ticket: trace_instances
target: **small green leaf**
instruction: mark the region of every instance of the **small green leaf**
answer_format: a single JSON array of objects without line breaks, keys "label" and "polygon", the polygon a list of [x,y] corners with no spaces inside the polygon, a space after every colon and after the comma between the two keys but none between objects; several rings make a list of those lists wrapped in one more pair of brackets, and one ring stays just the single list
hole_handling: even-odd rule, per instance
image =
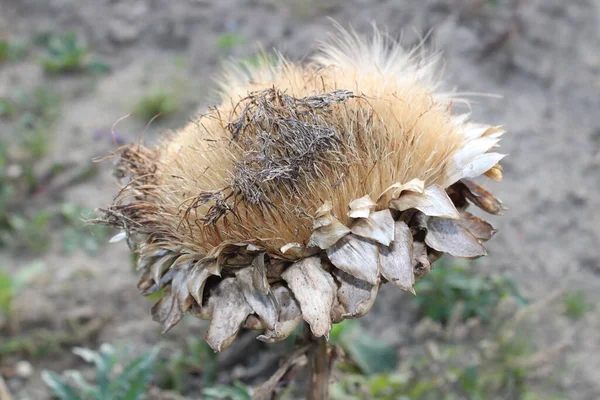
[{"label": "small green leaf", "polygon": [[86,382],[81,372],[74,370],[65,371],[64,376],[73,382],[83,394],[84,398],[91,398],[97,389],[93,386]]},{"label": "small green leaf", "polygon": [[397,362],[397,358],[395,349],[379,339],[369,335],[365,330],[363,330],[358,322],[353,320],[346,320],[338,339],[340,343],[350,357],[365,374],[372,374],[390,371],[396,368]]},{"label": "small green leaf", "polygon": [[24,266],[19,268],[13,276],[13,283],[12,285],[15,292],[18,292],[28,284],[45,270],[45,263],[42,259],[38,259]]},{"label": "small green leaf", "polygon": [[50,388],[53,392],[55,396],[62,400],[83,400],[77,393],[56,374],[52,372],[48,371],[42,371],[41,375],[42,379]]},{"label": "small green leaf", "polygon": [[217,46],[222,50],[226,52],[231,51],[235,47],[245,43],[246,41],[242,36],[236,33],[225,33],[217,38]]},{"label": "small green leaf", "polygon": [[466,368],[463,372],[459,379],[459,381],[464,391],[468,393],[472,393],[476,390],[478,383],[479,372],[477,366],[473,365]]},{"label": "small green leaf", "polygon": [[88,71],[95,74],[106,74],[110,73],[112,69],[110,65],[104,62],[97,60],[95,60],[88,63],[87,68]]},{"label": "small green leaf", "polygon": [[237,382],[232,386],[218,385],[211,388],[207,388],[203,390],[203,394],[207,400],[251,400],[252,396],[251,390],[247,387],[241,383]]},{"label": "small green leaf", "polygon": [[7,317],[9,317],[12,310],[12,306],[13,300],[15,294],[15,290],[13,286],[13,282],[10,275],[2,269],[0,269],[0,311]]}]

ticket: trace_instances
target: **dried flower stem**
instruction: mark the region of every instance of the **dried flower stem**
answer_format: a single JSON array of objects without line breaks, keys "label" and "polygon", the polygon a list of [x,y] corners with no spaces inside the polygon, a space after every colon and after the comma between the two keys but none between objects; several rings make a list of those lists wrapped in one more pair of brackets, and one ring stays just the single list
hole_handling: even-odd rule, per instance
[{"label": "dried flower stem", "polygon": [[301,366],[306,363],[306,354],[310,347],[310,344],[306,344],[296,349],[269,379],[256,389],[252,397],[252,400],[265,400],[272,399],[276,389],[282,379],[290,370]]},{"label": "dried flower stem", "polygon": [[327,344],[327,339],[324,337],[315,337],[312,333],[308,324],[305,324],[306,340],[313,344],[309,352],[309,359],[307,371],[307,392],[306,396],[307,400],[324,400],[328,399],[328,391],[330,371],[330,365]]}]

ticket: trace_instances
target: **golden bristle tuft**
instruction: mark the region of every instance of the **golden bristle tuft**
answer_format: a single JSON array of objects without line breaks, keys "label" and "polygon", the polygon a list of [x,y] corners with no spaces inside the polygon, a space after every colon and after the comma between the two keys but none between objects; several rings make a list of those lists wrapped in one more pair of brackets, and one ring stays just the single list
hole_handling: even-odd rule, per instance
[{"label": "golden bristle tuft", "polygon": [[[429,185],[445,185],[454,165],[453,157],[464,144],[465,138],[460,125],[455,123],[448,97],[435,95],[435,57],[428,58],[419,51],[406,52],[401,46],[376,34],[370,43],[351,33],[343,31],[331,44],[325,44],[310,65],[299,66],[280,58],[276,66],[260,62],[258,66],[235,67],[226,72],[220,85],[222,90],[222,103],[190,123],[158,146],[154,169],[155,184],[142,190],[144,196],[138,198],[139,214],[172,242],[200,252],[205,252],[225,241],[255,243],[273,253],[290,241],[306,245],[312,231],[312,216],[325,201],[332,202],[332,213],[345,224],[349,223],[348,203],[367,194],[378,200],[377,209],[387,208],[389,197],[380,195],[392,184],[417,178]],[[136,182],[139,178],[134,170],[129,191],[141,191]]]},{"label": "golden bristle tuft", "polygon": [[[386,65],[378,69],[380,63],[392,64],[395,59],[387,60],[383,57],[399,58],[400,47],[386,51],[378,38],[371,48],[357,38],[347,36],[346,45],[339,48],[325,47],[315,63],[302,68],[280,60],[280,67],[262,66],[249,72],[250,81],[225,82],[224,103],[188,125],[160,145],[155,174],[157,183],[153,195],[160,207],[160,219],[169,225],[181,243],[206,251],[224,241],[256,241],[271,251],[289,242],[307,243],[311,232],[311,217],[323,202],[332,201],[334,214],[345,222],[348,203],[366,193],[376,198],[393,183],[419,178],[429,184],[440,184],[453,154],[462,146],[463,137],[454,124],[447,102],[437,100],[429,90],[430,82],[421,82],[421,76],[429,76],[410,63],[416,63],[405,54],[402,62],[411,68],[406,75]],[[274,160],[260,160],[260,146],[265,144],[261,132],[268,123],[273,130],[285,129],[285,122],[306,126],[305,138],[289,137],[298,133],[279,132],[278,142],[271,145],[272,153],[264,156],[278,159],[280,168],[289,167],[287,171],[261,174]],[[272,179],[266,182],[254,182],[260,198],[249,198],[249,193],[235,193],[236,169],[248,153],[256,155],[257,163],[248,173],[248,179]],[[293,116],[282,109],[286,101],[303,108]],[[346,49],[357,49],[357,54],[341,53]],[[231,124],[236,121],[244,126],[235,128]],[[315,151],[304,156],[301,151]]]}]

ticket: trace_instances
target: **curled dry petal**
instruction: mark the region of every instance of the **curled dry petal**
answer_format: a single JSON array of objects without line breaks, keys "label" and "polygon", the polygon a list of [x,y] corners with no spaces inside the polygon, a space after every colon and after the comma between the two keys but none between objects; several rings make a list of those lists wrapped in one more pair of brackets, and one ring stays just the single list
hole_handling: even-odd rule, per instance
[{"label": "curled dry petal", "polygon": [[482,136],[485,137],[489,137],[498,138],[502,136],[505,132],[501,127],[502,126],[490,126],[484,133]]},{"label": "curled dry petal", "polygon": [[171,286],[167,292],[151,309],[153,320],[159,322],[163,328],[163,333],[165,333],[178,323],[182,318],[184,313],[191,307],[193,300],[187,288],[187,282],[189,274],[187,265],[172,269],[173,279],[172,277]]},{"label": "curled dry petal", "polygon": [[194,299],[191,295],[188,289],[188,282],[190,278],[190,265],[180,265],[179,267],[175,268],[176,272],[171,284],[172,291],[175,295],[177,300],[177,304],[180,311],[185,312],[189,310]]},{"label": "curled dry petal", "polygon": [[332,204],[330,201],[325,201],[322,206],[318,208],[315,214],[315,220],[318,220],[319,218],[330,214],[331,210],[333,209]]},{"label": "curled dry petal", "polygon": [[301,244],[296,242],[291,242],[293,243],[288,243],[280,248],[280,251],[282,254],[291,253],[297,250],[301,250],[305,247]]},{"label": "curled dry petal", "polygon": [[220,351],[228,347],[233,341],[237,335],[241,325],[252,311],[243,294],[236,283],[236,278],[225,278],[219,284],[211,293],[208,303],[212,316],[206,339],[211,348],[216,351]]},{"label": "curled dry petal", "polygon": [[330,247],[334,244],[341,238],[350,233],[350,230],[336,218],[331,213],[331,203],[325,203],[317,212],[316,217],[313,222],[313,232],[309,240],[308,247],[312,247],[316,246],[322,249],[326,249]]},{"label": "curled dry petal", "polygon": [[431,270],[432,266],[427,253],[427,247],[424,242],[418,241],[413,241],[413,268],[415,279],[417,280],[422,278]]},{"label": "curled dry petal", "polygon": [[198,258],[197,255],[193,254],[183,254],[176,258],[173,262],[170,268],[174,268],[180,265],[188,264],[190,262]]},{"label": "curled dry petal", "polygon": [[221,268],[226,267],[237,268],[250,265],[256,254],[260,249],[255,246],[242,243],[223,242],[222,244],[211,249],[205,257],[200,261],[216,260],[217,264],[214,268],[220,273]]},{"label": "curled dry petal", "polygon": [[354,200],[350,202],[349,206],[350,210],[347,215],[352,218],[367,218],[371,212],[371,210],[375,208],[376,204],[372,201],[368,194],[362,197]]},{"label": "curled dry petal", "polygon": [[465,166],[462,171],[462,178],[473,178],[482,175],[503,159],[507,155],[498,153],[486,153],[478,156],[474,158],[472,162]]},{"label": "curled dry petal", "polygon": [[432,206],[424,206],[419,210],[427,215],[445,218],[457,219],[459,218],[459,214],[454,205],[443,188],[437,185],[432,185],[425,189],[425,192],[424,192]]},{"label": "curled dry petal", "polygon": [[496,232],[496,231],[490,223],[467,212],[461,212],[461,218],[458,222],[479,240],[482,241],[486,241],[490,239]]},{"label": "curled dry petal", "polygon": [[424,183],[422,180],[415,178],[404,184],[396,183],[390,186],[384,191],[381,194],[376,201],[379,201],[386,193],[391,191],[391,199],[397,199],[406,191],[418,193],[424,193]]},{"label": "curled dry petal", "polygon": [[280,250],[283,255],[292,259],[296,259],[308,257],[315,254],[319,252],[319,248],[315,247],[306,247],[299,243],[288,243],[280,248]]},{"label": "curled dry petal", "polygon": [[214,247],[206,254],[206,258],[216,258],[220,255],[224,253],[237,253],[242,251],[247,248],[248,245],[244,243],[238,243],[229,241],[225,241],[219,245]]},{"label": "curled dry petal", "polygon": [[288,288],[282,285],[277,285],[272,288],[273,295],[278,305],[279,309],[278,319],[274,329],[267,330],[256,339],[266,342],[271,343],[283,340],[293,333],[302,320],[302,314],[300,308],[300,306]]},{"label": "curled dry petal", "polygon": [[486,176],[494,180],[498,181],[502,181],[503,177],[503,172],[502,174],[503,169],[501,165],[497,164],[491,168],[487,171],[485,173]]},{"label": "curled dry petal", "polygon": [[283,272],[282,277],[287,283],[289,287],[300,304],[304,320],[310,325],[311,330],[316,337],[328,336],[332,325],[330,313],[334,301],[336,286],[332,276],[322,268],[320,258],[318,257],[310,257],[301,260],[293,264]]},{"label": "curled dry petal", "polygon": [[465,191],[464,186],[459,181],[446,189],[446,191],[449,197],[458,211],[461,212],[465,210],[469,207],[469,204],[463,193]]},{"label": "curled dry petal", "polygon": [[[160,279],[158,283],[155,283],[150,287],[144,290],[142,293],[143,296],[147,296],[156,292],[160,290],[161,289],[172,280],[175,275],[177,271],[176,269],[171,269],[165,273]],[[151,282],[155,282],[152,279]],[[140,287],[140,284],[138,284],[138,287]]]},{"label": "curled dry petal", "polygon": [[413,268],[413,238],[409,228],[405,222],[397,220],[395,228],[395,236],[393,241],[389,247],[380,247],[381,265],[381,274],[389,281],[403,290],[412,292],[414,294],[413,286],[415,282]]},{"label": "curled dry petal", "polygon": [[261,253],[255,257],[252,263],[252,282],[253,286],[259,290],[264,294],[268,294],[269,290],[269,286],[267,278],[264,257],[265,257],[264,253]]},{"label": "curled dry petal", "polygon": [[171,266],[173,262],[176,259],[177,255],[172,253],[167,253],[167,254],[157,259],[150,267],[152,273],[152,277],[157,284],[163,275]]},{"label": "curled dry petal", "polygon": [[350,234],[341,239],[333,246],[326,251],[329,259],[333,265],[355,277],[366,281],[373,285],[379,284],[379,247],[374,243],[353,234]]},{"label": "curled dry petal", "polygon": [[179,322],[183,316],[183,312],[179,308],[177,302],[177,296],[173,293],[172,289],[168,289],[161,299],[151,308],[151,312],[153,320],[160,323],[163,328],[162,333],[165,333]]},{"label": "curled dry petal", "polygon": [[145,269],[155,262],[158,257],[162,257],[168,253],[168,250],[162,248],[154,250],[150,250],[146,247],[141,247],[140,252],[140,256],[137,262],[136,270]]},{"label": "curled dry petal", "polygon": [[137,288],[144,292],[148,290],[154,285],[156,284],[153,279],[152,277],[152,273],[150,269],[146,269],[142,274],[137,284]]},{"label": "curled dry petal", "polygon": [[201,307],[203,303],[203,297],[204,289],[207,279],[212,275],[210,271],[205,267],[206,263],[199,262],[195,264],[192,268],[189,273],[187,284],[188,290],[190,294],[196,301]]},{"label": "curled dry petal", "polygon": [[199,318],[203,320],[210,320],[212,315],[212,313],[208,306],[201,306],[197,303],[196,302],[192,302],[192,304],[189,310],[189,313],[193,316],[197,318]]},{"label": "curled dry petal", "polygon": [[252,254],[239,252],[232,252],[228,253],[223,251],[217,258],[218,268],[228,267],[229,268],[238,268],[249,265],[251,264],[254,257]]},{"label": "curled dry petal", "polygon": [[[264,293],[262,290],[254,285],[254,274],[255,272],[253,267],[247,267],[236,271],[236,279],[238,286],[241,290],[247,302],[253,310],[253,312],[257,314],[266,328],[270,329],[274,329],[278,315],[275,302],[272,296]],[[268,282],[267,284],[267,294],[268,292]]]},{"label": "curled dry petal", "polygon": [[379,289],[379,285],[372,285],[367,282],[357,278],[338,269],[334,269],[334,274],[340,283],[339,289],[337,291],[337,297],[345,312],[344,312],[341,317],[359,318],[366,314],[372,307],[375,301]]},{"label": "curled dry petal", "polygon": [[459,182],[462,183],[462,193],[467,199],[480,208],[488,213],[496,215],[500,213],[504,208],[501,201],[496,198],[489,192],[473,181],[469,179],[463,179]]},{"label": "curled dry petal", "polygon": [[390,206],[400,211],[404,211],[413,208],[417,209],[427,215],[445,218],[458,219],[459,214],[454,205],[443,188],[437,185],[433,185],[426,188],[423,193],[408,191],[402,194],[398,199],[390,201]]},{"label": "curled dry petal", "polygon": [[246,251],[253,253],[264,252],[264,249],[253,244],[248,244],[246,247]]},{"label": "curled dry petal", "polygon": [[337,295],[334,299],[334,303],[332,308],[331,311],[331,316],[333,324],[336,324],[341,322],[346,318],[344,317],[347,313],[347,312],[343,305],[341,304],[339,299],[339,295]]},{"label": "curled dry petal", "polygon": [[204,268],[212,275],[221,276],[221,264],[215,259],[209,259],[204,261],[203,262]]},{"label": "curled dry petal", "polygon": [[351,232],[359,236],[374,240],[386,246],[388,246],[394,237],[394,220],[390,210],[386,209],[381,211],[374,212],[366,218],[361,218],[356,221],[351,228]]},{"label": "curled dry petal", "polygon": [[[467,142],[453,157],[457,166],[464,169],[481,155],[485,154],[498,143],[500,139],[488,136],[484,136]],[[481,171],[478,175],[486,171]]]},{"label": "curled dry petal", "polygon": [[486,255],[486,250],[472,234],[457,221],[443,218],[429,217],[425,221],[427,230],[425,238],[425,243],[430,247],[434,249],[457,257],[470,258],[475,258]]},{"label": "curled dry petal", "polygon": [[[450,175],[453,179],[452,183],[459,179],[479,176],[487,171],[500,161],[505,156],[500,154],[487,152],[497,145],[503,132],[496,127],[488,127],[481,133],[484,126],[471,130],[477,132],[477,135],[468,134],[467,136],[471,136],[464,146],[454,156],[455,167]],[[480,137],[477,137],[480,133]]]}]

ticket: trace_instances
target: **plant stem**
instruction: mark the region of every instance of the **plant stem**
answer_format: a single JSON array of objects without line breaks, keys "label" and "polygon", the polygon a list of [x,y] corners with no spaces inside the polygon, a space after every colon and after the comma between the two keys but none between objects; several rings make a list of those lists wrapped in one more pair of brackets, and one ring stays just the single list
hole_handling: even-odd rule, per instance
[{"label": "plant stem", "polygon": [[306,339],[312,343],[311,349],[309,351],[309,359],[307,371],[307,400],[328,400],[328,395],[329,378],[330,370],[330,365],[326,338],[322,337],[318,338],[313,335],[308,325],[306,325]]}]

